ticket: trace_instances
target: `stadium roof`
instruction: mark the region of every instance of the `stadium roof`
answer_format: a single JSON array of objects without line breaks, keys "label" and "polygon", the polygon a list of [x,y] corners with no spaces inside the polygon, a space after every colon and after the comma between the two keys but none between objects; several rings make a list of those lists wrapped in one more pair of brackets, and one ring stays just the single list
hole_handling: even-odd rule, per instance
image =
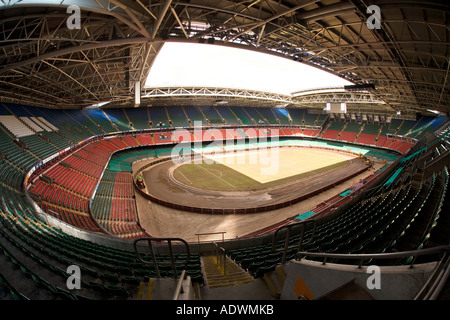
[{"label": "stadium roof", "polygon": [[[14,0],[1,0],[0,7],[0,92],[2,101],[58,108],[72,108],[112,101],[108,106],[133,106],[135,82],[141,83],[142,105],[161,102],[161,95],[153,97],[143,85],[155,58],[165,42],[181,42],[204,43],[244,48],[277,55],[323,69],[357,84],[375,86],[364,98],[382,108],[398,111],[417,112],[428,110],[450,111],[450,82],[448,78],[450,63],[449,25],[450,9],[446,1],[364,0],[264,0],[242,1],[208,0],[165,1],[133,0]],[[272,103],[312,104],[315,100],[322,101],[318,92],[312,96],[306,94],[266,100]],[[250,104],[266,93],[248,91],[244,94],[236,93],[232,99]],[[202,96],[188,95],[172,96],[166,94],[165,98],[174,103],[192,103]],[[207,90],[212,88],[182,88],[188,92]],[[80,7],[80,19],[76,20],[76,6]],[[205,102],[218,100],[212,93]],[[163,92],[173,92],[171,88],[163,88]],[[378,6],[368,11],[370,5]]]},{"label": "stadium roof", "polygon": [[288,59],[254,51],[215,45],[192,43],[179,43],[167,42],[160,50],[150,70],[145,86],[149,88],[169,87],[214,87],[236,89],[243,89],[290,95],[294,92],[329,87],[342,87],[353,83],[321,69]]}]

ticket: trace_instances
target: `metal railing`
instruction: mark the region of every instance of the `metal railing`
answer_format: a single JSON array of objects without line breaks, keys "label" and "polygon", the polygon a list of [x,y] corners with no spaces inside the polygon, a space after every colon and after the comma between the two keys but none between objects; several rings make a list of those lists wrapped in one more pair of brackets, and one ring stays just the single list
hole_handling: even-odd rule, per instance
[{"label": "metal railing", "polygon": [[221,234],[222,242],[224,242],[224,234],[227,232],[223,231],[218,231],[220,232],[215,232],[199,233],[194,234],[197,236],[198,242],[200,245],[200,236],[212,235]]},{"label": "metal railing", "polygon": [[442,245],[439,246],[423,249],[389,253],[361,254],[348,254],[326,253],[307,252],[299,251],[297,254],[297,259],[300,260],[305,256],[323,258],[322,264],[326,264],[327,259],[340,259],[359,260],[358,268],[362,267],[364,261],[374,259],[385,259],[408,258],[412,258],[408,268],[413,268],[417,258],[421,256],[440,254],[442,255],[428,279],[419,291],[413,300],[424,299],[432,300],[437,299],[447,282],[450,275],[450,245]]},{"label": "metal railing", "polygon": [[172,300],[179,300],[181,294],[183,290],[183,282],[186,276],[186,270],[183,270],[180,276],[180,278],[177,283],[177,284]]},{"label": "metal railing", "polygon": [[422,289],[418,292],[414,300],[420,300],[418,299],[427,300],[434,300],[438,299],[440,294],[444,288],[448,281],[450,274],[450,270],[449,266],[450,262],[449,250],[446,255],[441,260],[436,267],[432,275],[428,278],[427,282],[423,285]]},{"label": "metal railing", "polygon": [[[170,265],[173,271],[174,277],[176,279],[178,278],[177,273],[176,266],[187,265],[190,259],[190,252],[188,243],[184,239],[178,238],[139,238],[134,241],[133,245],[138,258],[140,261],[146,264],[153,265],[156,273],[157,278],[161,278],[159,266]],[[154,245],[155,242],[162,246],[163,242],[167,242],[168,252],[169,257],[171,261],[157,261],[156,256]],[[183,244],[185,248],[186,259],[179,261],[175,260],[173,248],[173,242],[178,242]],[[147,242],[150,252],[152,261],[144,260],[141,254],[138,249],[138,242]]]},{"label": "metal railing", "polygon": [[[272,244],[272,251],[277,252],[283,252],[281,264],[285,263],[287,252],[292,249],[297,249],[297,252],[301,251],[302,247],[310,243],[313,239],[315,234],[316,224],[316,220],[313,219],[309,220],[305,220],[300,222],[282,226],[275,231],[273,235]],[[299,241],[297,245],[289,245],[289,240],[291,236],[292,229],[298,228],[299,227],[301,228]],[[286,234],[284,240],[284,245],[282,249],[278,249],[276,246],[278,242],[277,238],[278,234],[284,230],[286,228]],[[312,224],[312,233],[308,241],[304,242],[306,227]]]},{"label": "metal railing", "polygon": [[223,274],[226,275],[227,273],[227,263],[226,250],[222,247],[220,247],[218,243],[214,242],[212,243],[215,245],[216,251],[216,257],[218,266],[222,268],[223,270]]},{"label": "metal railing", "polygon": [[313,257],[323,258],[322,263],[325,265],[328,259],[340,259],[359,260],[358,268],[361,268],[364,262],[364,261],[374,259],[385,259],[408,258],[413,257],[409,265],[412,269],[417,258],[417,257],[421,256],[434,254],[441,253],[444,255],[450,253],[450,245],[444,245],[425,249],[413,250],[400,252],[384,253],[362,254],[344,254],[334,253],[312,252],[299,251],[297,254],[297,260],[301,260],[304,256]]}]

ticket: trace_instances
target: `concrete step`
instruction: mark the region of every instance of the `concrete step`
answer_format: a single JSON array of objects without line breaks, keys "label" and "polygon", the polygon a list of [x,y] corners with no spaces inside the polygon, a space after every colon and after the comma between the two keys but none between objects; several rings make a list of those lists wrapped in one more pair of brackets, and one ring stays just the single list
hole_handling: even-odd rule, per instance
[{"label": "concrete step", "polygon": [[[145,282],[141,282],[137,294],[132,298],[135,300],[170,300],[174,299],[174,297],[179,279],[157,278],[152,278]],[[183,280],[181,293],[178,297],[179,300],[200,300],[201,298],[199,285],[196,283],[192,284],[189,277]]]},{"label": "concrete step", "polygon": [[[202,256],[203,269],[206,277],[206,285],[211,288],[225,287],[227,286],[238,285],[253,282],[254,278],[230,259],[226,256],[226,264],[225,268],[218,263],[217,257],[212,255],[212,256]],[[226,268],[226,274],[223,273]]]},{"label": "concrete step", "polygon": [[283,265],[278,265],[275,270],[275,271],[264,274],[263,278],[267,286],[270,290],[275,299],[279,299],[285,280],[286,277],[286,273]]},{"label": "concrete step", "polygon": [[315,298],[318,300],[374,300],[372,296],[365,289],[359,285],[352,280],[343,285],[327,293],[322,296]]},{"label": "concrete step", "polygon": [[172,300],[175,291],[177,286],[178,281],[177,279],[163,278],[152,278],[145,282],[140,283],[138,292],[134,300]]}]

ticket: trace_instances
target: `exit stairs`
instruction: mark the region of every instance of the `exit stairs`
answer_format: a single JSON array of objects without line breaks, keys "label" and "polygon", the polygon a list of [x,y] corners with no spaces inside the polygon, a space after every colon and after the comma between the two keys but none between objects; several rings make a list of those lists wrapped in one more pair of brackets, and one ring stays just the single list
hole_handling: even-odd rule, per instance
[{"label": "exit stairs", "polygon": [[206,284],[210,288],[214,288],[238,285],[254,282],[256,280],[233,261],[230,258],[226,257],[225,264],[226,274],[224,274],[224,267],[220,265],[215,255],[211,255],[209,256],[203,256],[202,259],[205,276]]}]

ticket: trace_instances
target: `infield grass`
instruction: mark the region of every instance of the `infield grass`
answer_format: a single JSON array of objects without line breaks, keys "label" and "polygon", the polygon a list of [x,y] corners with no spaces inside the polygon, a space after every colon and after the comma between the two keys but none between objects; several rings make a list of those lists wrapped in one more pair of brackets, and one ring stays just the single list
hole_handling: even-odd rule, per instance
[{"label": "infield grass", "polygon": [[353,159],[351,156],[340,154],[334,152],[311,149],[281,149],[279,154],[276,173],[270,174],[261,174],[260,165],[248,162],[248,155],[244,155],[247,161],[231,161],[243,156],[239,154],[223,156],[216,156],[200,163],[187,163],[180,166],[174,170],[173,175],[175,179],[187,185],[203,189],[222,191],[247,191],[265,189],[298,180],[311,178],[315,176],[329,172],[345,165]]}]

